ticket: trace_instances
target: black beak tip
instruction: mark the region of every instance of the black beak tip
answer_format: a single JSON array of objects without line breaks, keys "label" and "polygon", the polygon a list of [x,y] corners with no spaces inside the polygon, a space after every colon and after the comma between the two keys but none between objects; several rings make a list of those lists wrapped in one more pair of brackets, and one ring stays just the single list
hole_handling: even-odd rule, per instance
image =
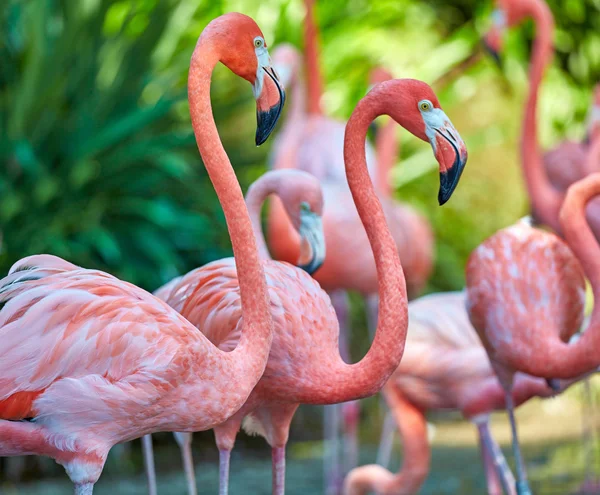
[{"label": "black beak tip", "polygon": [[440,206],[444,205],[451,197],[459,182],[463,170],[466,163],[466,159],[462,159],[458,156],[450,169],[444,172],[440,172],[440,187],[438,195],[438,201]]},{"label": "black beak tip", "polygon": [[491,56],[494,61],[496,66],[500,68],[502,68],[502,60],[498,52],[494,49],[487,43],[485,39],[482,39],[482,44],[486,52]]},{"label": "black beak tip", "polygon": [[309,263],[305,264],[298,265],[298,267],[306,272],[311,276],[322,266],[323,262],[318,262],[314,259],[312,259]]},{"label": "black beak tip", "polygon": [[281,97],[279,102],[267,111],[261,111],[257,110],[257,126],[255,138],[255,142],[257,146],[261,145],[268,139],[275,127],[281,114],[285,101],[285,94],[282,90],[280,93]]},{"label": "black beak tip", "polygon": [[547,382],[548,387],[552,389],[552,391],[556,393],[560,391],[561,387],[560,386],[560,381],[557,379],[546,379],[546,384]]}]

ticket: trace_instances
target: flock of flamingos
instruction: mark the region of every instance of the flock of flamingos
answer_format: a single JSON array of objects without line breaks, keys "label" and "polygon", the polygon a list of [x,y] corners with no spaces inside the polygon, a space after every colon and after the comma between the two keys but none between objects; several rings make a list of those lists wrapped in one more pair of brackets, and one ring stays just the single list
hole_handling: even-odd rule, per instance
[{"label": "flock of flamingos", "polygon": [[[271,60],[260,28],[247,16],[233,12],[214,19],[202,32],[191,59],[188,86],[190,112],[198,147],[225,214],[235,257],[215,261],[181,276],[152,294],[103,272],[82,268],[50,255],[34,255],[16,262],[0,283],[0,456],[47,455],[65,467],[78,495],[91,495],[111,447],[143,436],[150,494],[156,493],[151,432],[173,431],[181,448],[190,494],[197,493],[190,447],[192,432],[213,429],[220,455],[220,495],[228,494],[229,459],[239,428],[263,436],[272,448],[272,493],[284,494],[286,448],[291,421],[299,404],[326,404],[328,493],[416,494],[427,476],[430,456],[424,412],[433,409],[457,409],[477,426],[489,494],[531,494],[518,441],[513,408],[535,396],[548,397],[595,372],[600,364],[600,314],[594,310],[583,332],[585,279],[589,279],[595,297],[600,299],[600,173],[600,89],[595,92],[587,138],[543,154],[537,138],[536,113],[539,87],[552,56],[553,17],[544,0],[499,0],[485,43],[496,54],[501,50],[503,31],[531,17],[536,25],[520,153],[534,220],[523,220],[489,237],[471,255],[466,270],[466,291],[418,297],[431,273],[434,239],[426,218],[393,198],[387,174],[397,158],[396,123],[431,146],[440,171],[439,205],[450,200],[468,159],[465,145],[428,84],[414,79],[394,79],[381,68],[372,73],[372,90],[358,103],[346,125],[323,115],[320,99],[322,88],[313,0],[306,0],[304,55],[291,46],[278,47]],[[256,144],[262,144],[273,131],[287,96],[290,108],[274,147],[270,170],[250,187],[245,200],[216,128],[210,102],[211,73],[219,61],[251,84],[257,105]],[[404,464],[397,475],[385,469],[388,446],[383,448],[381,464],[357,467],[358,400],[382,391],[393,416],[385,422],[386,440],[396,424],[402,437]],[[347,290],[364,294],[373,341],[368,353],[357,364],[349,364]],[[488,427],[489,413],[506,408],[512,426],[516,480]],[[367,130],[380,114],[392,117],[378,132],[375,151],[366,142]],[[260,212],[265,199],[274,194],[268,218],[268,247],[262,234]],[[342,470],[336,442],[343,423],[346,460]],[[598,494],[598,481],[589,478],[581,490]],[[549,227],[555,233],[535,227],[533,222]]]}]

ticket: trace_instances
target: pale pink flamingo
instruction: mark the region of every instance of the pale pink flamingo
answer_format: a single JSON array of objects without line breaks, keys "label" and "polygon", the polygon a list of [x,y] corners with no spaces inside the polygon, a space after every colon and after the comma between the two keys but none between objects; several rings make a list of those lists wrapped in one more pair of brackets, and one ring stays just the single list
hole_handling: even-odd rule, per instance
[{"label": "pale pink flamingo", "polygon": [[[486,352],[469,320],[465,307],[466,292],[436,293],[409,302],[409,327],[402,361],[384,387],[383,392],[401,436],[404,462],[400,471],[395,475],[380,465],[362,466],[351,471],[345,481],[345,495],[363,495],[371,491],[384,495],[409,495],[418,493],[429,472],[430,455],[425,414],[427,410],[458,410],[478,427],[489,495],[501,495],[503,488],[509,493],[514,493],[514,480],[500,449],[494,441],[489,430],[489,415],[492,411],[506,408],[504,391],[495,375]],[[547,397],[556,393],[543,379],[517,374],[512,394],[516,406],[535,396]],[[565,389],[572,382],[562,382],[559,389]]]},{"label": "pale pink flamingo", "polygon": [[[554,154],[544,156],[541,151],[537,135],[536,115],[539,88],[546,68],[550,63],[553,53],[554,20],[551,12],[544,0],[496,0],[497,9],[494,13],[494,25],[485,37],[485,43],[491,52],[497,54],[503,46],[502,35],[506,28],[516,26],[528,18],[532,18],[536,28],[536,34],[532,52],[529,73],[529,91],[525,107],[521,145],[521,159],[532,211],[536,221],[550,227],[561,236],[562,234],[558,218],[561,205],[565,195],[564,190],[570,182],[598,170],[598,162],[585,164],[585,153],[580,149],[576,152],[573,146],[567,145],[562,152],[556,152],[559,158],[565,158],[557,164]],[[597,238],[600,239],[600,199],[596,199],[588,205],[587,213],[590,225]],[[590,128],[598,121],[598,112],[593,104],[590,122]],[[574,153],[567,159],[563,156],[569,151]]]},{"label": "pale pink flamingo", "polygon": [[[518,442],[510,392],[515,371],[519,371],[548,379],[573,377],[594,369],[600,362],[600,336],[597,305],[594,309],[589,326],[580,339],[570,345],[566,343],[582,324],[585,286],[581,266],[591,283],[595,300],[600,296],[600,250],[586,219],[585,210],[587,203],[600,193],[600,174],[593,174],[570,187],[561,209],[560,226],[567,244],[554,235],[531,227],[525,222],[500,231],[487,240],[471,254],[467,267],[468,309],[471,320],[487,350],[494,369],[506,391],[507,405],[513,433],[513,442],[518,474],[517,491],[520,495],[530,493]],[[600,138],[593,141],[587,160],[597,160],[600,156]]]},{"label": "pale pink flamingo", "polygon": [[[227,493],[229,457],[238,431],[245,417],[244,429],[264,436],[273,449],[273,493],[282,494],[284,489],[284,451],[292,418],[299,404],[333,404],[366,397],[378,391],[400,361],[407,329],[406,310],[407,302],[404,278],[394,241],[385,223],[385,217],[369,177],[365,159],[364,143],[368,126],[380,114],[388,114],[409,131],[421,139],[430,141],[443,173],[451,173],[458,179],[466,161],[466,147],[441,109],[433,91],[424,83],[413,80],[395,80],[377,86],[358,104],[347,126],[344,152],[349,185],[375,259],[380,291],[379,321],[372,347],[358,364],[346,364],[340,355],[338,340],[339,326],[328,296],[309,275],[287,263],[265,260],[264,266],[267,277],[274,321],[274,343],[265,373],[243,408],[227,422],[214,428],[220,453],[221,493]],[[211,330],[210,340],[221,347],[236,345],[240,316],[236,274],[233,268],[217,276],[199,277],[195,270],[169,284],[157,293],[202,331]],[[265,257],[267,252],[260,234],[260,206],[269,194],[278,194],[297,231],[302,234],[301,212],[321,213],[322,199],[315,194],[316,182],[308,184],[299,171],[288,181],[281,178],[282,172],[287,172],[288,180],[293,171],[275,171],[251,188],[247,201],[253,216],[255,229]],[[446,190],[442,181],[441,203],[448,200],[458,182]],[[313,200],[303,207],[302,202],[307,190]],[[310,251],[320,253],[322,249],[314,246]],[[213,316],[214,307],[220,308],[217,317]]]},{"label": "pale pink flamingo", "polygon": [[215,19],[203,31],[192,57],[189,79],[190,109],[199,149],[224,210],[242,285],[244,325],[239,344],[231,353],[223,353],[177,312],[146,291],[99,271],[82,269],[54,256],[38,255],[19,260],[0,283],[1,378],[0,383],[0,455],[46,455],[63,465],[75,486],[75,494],[91,494],[111,446],[156,431],[196,431],[209,429],[231,417],[244,403],[265,369],[272,338],[272,323],[267,296],[266,283],[241,190],[220,141],[210,107],[210,81],[213,68],[220,61],[253,85],[259,111],[257,142],[262,142],[273,128],[284,98],[271,69],[262,33],[251,18],[233,12]]}]

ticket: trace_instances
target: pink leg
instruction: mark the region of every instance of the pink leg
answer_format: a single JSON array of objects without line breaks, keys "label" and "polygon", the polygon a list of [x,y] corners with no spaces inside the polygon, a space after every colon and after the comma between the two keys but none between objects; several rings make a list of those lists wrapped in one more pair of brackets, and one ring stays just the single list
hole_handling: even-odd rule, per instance
[{"label": "pink leg", "polygon": [[359,401],[355,400],[342,404],[342,416],[344,420],[344,474],[346,474],[358,465],[358,428],[360,412],[360,408]]},{"label": "pink leg", "polygon": [[149,495],[157,495],[156,474],[154,461],[153,454],[153,450],[152,439],[151,435],[146,435],[142,437],[142,446],[144,465],[145,467],[148,485],[148,491]]},{"label": "pink leg", "polygon": [[219,495],[228,495],[229,468],[230,462],[230,458],[231,450],[225,449],[219,449],[219,472],[220,476],[219,487]]},{"label": "pink leg", "polygon": [[188,487],[188,495],[197,495],[197,492],[194,467],[191,448],[192,437],[192,433],[181,433],[175,432],[174,436],[180,448],[184,466],[184,470]]},{"label": "pink leg", "polygon": [[285,495],[285,447],[276,447],[272,449],[272,491],[273,495]]},{"label": "pink leg", "polygon": [[[329,406],[325,406],[325,427],[324,470],[325,492],[328,495],[337,495],[340,491],[343,477],[339,453],[339,447],[340,441],[339,436],[342,405],[338,404],[334,404]],[[339,344],[341,357],[347,362],[351,362],[349,347],[349,313],[347,295],[345,291],[334,291],[330,295],[338,320],[340,329],[339,340]]]}]

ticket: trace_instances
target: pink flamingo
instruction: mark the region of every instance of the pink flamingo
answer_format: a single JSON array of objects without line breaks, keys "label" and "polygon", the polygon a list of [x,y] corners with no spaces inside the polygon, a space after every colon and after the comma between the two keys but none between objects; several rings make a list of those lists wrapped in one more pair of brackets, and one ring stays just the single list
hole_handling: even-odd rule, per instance
[{"label": "pink flamingo", "polygon": [[76,495],[91,494],[100,475],[110,447],[158,430],[196,431],[209,429],[231,417],[243,404],[263,373],[270,349],[272,324],[267,297],[266,283],[241,190],[218,136],[210,106],[210,75],[219,60],[253,85],[259,111],[257,141],[262,142],[272,130],[283,102],[283,93],[271,69],[262,33],[251,18],[234,12],[213,20],[202,33],[192,57],[189,84],[190,109],[200,152],[225,212],[242,285],[244,322],[238,347],[228,354],[221,351],[177,312],[148,292],[99,271],[82,269],[54,256],[40,255],[19,260],[0,283],[0,322],[2,366],[0,385],[0,455],[46,455],[63,465],[75,486]]},{"label": "pink flamingo", "polygon": [[[600,357],[596,351],[600,343],[596,306],[588,329],[578,341],[570,345],[566,343],[581,326],[583,316],[584,284],[580,263],[591,283],[596,301],[600,295],[600,251],[585,216],[587,202],[600,193],[600,175],[592,174],[569,189],[560,213],[560,226],[568,246],[555,235],[535,229],[523,222],[515,226],[499,231],[473,252],[467,266],[468,309],[471,321],[479,334],[490,357],[492,365],[506,392],[506,399],[513,435],[513,445],[518,473],[517,490],[519,494],[530,494],[518,441],[510,392],[515,371],[520,371],[547,379],[572,377],[597,368]],[[595,139],[587,159],[594,163],[600,158],[600,139]],[[530,149],[524,144],[523,155]]]},{"label": "pink flamingo", "polygon": [[[532,18],[537,30],[531,60],[529,75],[530,86],[525,109],[521,147],[521,157],[525,179],[535,220],[550,227],[561,236],[562,234],[558,218],[561,205],[565,197],[564,189],[573,181],[598,170],[598,162],[586,164],[584,147],[577,147],[567,144],[543,157],[537,137],[536,113],[539,88],[546,68],[550,63],[553,52],[553,42],[554,20],[551,12],[544,0],[496,0],[497,9],[494,14],[494,25],[486,36],[484,42],[490,51],[497,57],[502,45],[502,36],[505,29],[519,24],[527,18]],[[588,207],[588,218],[593,232],[600,240],[600,199],[595,199]],[[597,107],[593,106],[590,124],[593,127],[599,118]],[[596,103],[599,96],[597,92],[595,99]]]},{"label": "pink flamingo", "polygon": [[[298,368],[303,367],[306,374],[313,372],[310,363],[320,362],[315,355],[320,351],[311,344],[318,336],[336,335],[337,322],[328,296],[309,275],[321,265],[325,255],[321,217],[323,201],[320,185],[315,177],[304,171],[290,170],[269,171],[252,184],[248,191],[246,201],[259,251],[265,269],[274,324],[275,348],[263,377],[240,410],[225,422],[215,428],[215,436],[220,455],[220,494],[228,494],[229,465],[230,453],[243,420],[245,429],[250,433],[258,432],[264,436],[272,447],[273,465],[273,494],[284,493],[285,463],[285,450],[290,424],[298,405],[285,389],[291,387]],[[228,352],[235,348],[240,338],[241,314],[239,284],[233,263],[220,263],[207,270],[201,267],[173,280],[156,291],[155,295],[166,302],[196,326],[215,345],[223,351]],[[276,194],[282,201],[286,211],[302,240],[301,256],[298,262],[302,269],[270,259],[262,231],[260,214],[263,203],[270,194]],[[175,437],[181,449],[189,494],[196,494],[196,487],[191,448],[192,433],[176,433]],[[149,437],[144,443],[145,455],[150,491],[156,493],[155,474]],[[304,352],[298,352],[297,345],[304,337]]]},{"label": "pink flamingo", "polygon": [[[274,53],[274,64],[292,95],[288,116],[272,156],[272,167],[277,168],[303,168],[320,175],[325,198],[324,223],[326,245],[329,255],[314,277],[331,296],[340,324],[340,345],[343,358],[349,362],[347,319],[348,311],[345,290],[355,290],[366,296],[371,334],[375,328],[377,309],[377,279],[374,260],[346,183],[339,181],[339,174],[333,171],[338,169],[342,158],[341,139],[342,124],[332,120],[332,128],[339,129],[338,139],[328,135],[325,129],[319,127],[317,132],[309,131],[319,123],[331,121],[319,114],[308,115],[304,112],[305,94],[300,75],[301,58],[299,52],[289,45],[278,46]],[[395,122],[391,119],[385,126],[377,140],[378,154],[382,161],[371,175],[375,177],[387,221],[399,251],[406,279],[409,298],[413,298],[421,292],[431,272],[433,260],[433,234],[427,220],[408,205],[396,202],[391,198],[388,176],[395,160],[394,152],[398,146],[394,130]],[[280,202],[273,198],[269,212],[268,240],[274,258],[294,262],[299,256],[298,236],[288,219]],[[330,453],[326,454],[326,472],[331,484],[341,477],[335,473],[340,469],[336,457],[339,414],[335,408],[327,408],[325,427]],[[346,440],[346,463],[350,468],[356,465],[358,409],[356,404],[344,405]],[[307,6],[307,24],[313,27],[307,30],[308,66],[314,68],[308,72],[309,78],[319,78],[319,73],[315,43],[308,44],[314,30],[310,1]],[[321,94],[316,95],[309,95],[310,107],[316,112]],[[324,156],[329,173],[325,174],[317,164]],[[372,82],[381,82],[388,74],[378,73],[372,78]],[[320,155],[311,161],[303,153],[309,152]],[[312,87],[322,87],[321,82],[313,82]],[[300,164],[306,159],[313,167]],[[355,259],[356,263],[346,263],[349,257]],[[417,250],[412,248],[413,242],[421,247]],[[315,124],[305,124],[308,119]]]},{"label": "pink flamingo", "polygon": [[[462,292],[434,294],[409,302],[409,329],[402,361],[382,390],[401,435],[404,463],[399,473],[393,474],[380,465],[362,466],[351,471],[345,479],[345,494],[350,495],[362,495],[372,491],[384,495],[408,495],[417,493],[427,478],[430,466],[430,455],[425,414],[426,410],[458,410],[477,426],[490,495],[501,495],[503,488],[509,493],[514,493],[514,480],[500,449],[493,439],[489,429],[489,415],[492,411],[506,408],[503,389],[495,375],[481,341],[469,321],[465,306],[466,293]],[[535,396],[547,397],[556,393],[541,379],[517,374],[512,394],[513,401],[517,406]],[[573,382],[562,382],[559,389],[563,390]]]},{"label": "pink flamingo", "polygon": [[[368,126],[377,115],[387,113],[401,125],[421,139],[430,140],[441,169],[458,177],[466,161],[466,147],[441,109],[433,91],[424,83],[413,80],[397,80],[377,86],[359,103],[347,125],[344,153],[349,186],[372,248],[380,284],[379,324],[371,349],[359,363],[348,365],[341,359],[338,342],[339,327],[328,297],[310,276],[289,264],[268,260],[264,262],[271,297],[271,311],[274,316],[274,344],[264,375],[246,403],[231,419],[214,429],[220,453],[221,493],[227,493],[229,457],[238,431],[245,417],[244,428],[265,437],[273,450],[273,493],[282,494],[284,489],[284,453],[291,420],[299,404],[333,404],[366,397],[378,391],[400,361],[407,328],[405,283],[394,241],[386,226],[384,214],[369,178],[365,158],[364,143]],[[171,283],[157,293],[202,331],[211,328],[211,340],[221,347],[234,345],[237,340],[240,314],[236,275],[233,267],[228,273],[201,278],[196,270]],[[269,194],[278,194],[297,231],[302,232],[302,211],[320,213],[322,205],[314,179],[309,184],[298,172],[286,171],[288,180],[282,179],[282,171],[274,171],[250,189],[247,202],[253,214],[255,230],[260,240],[260,206]],[[451,190],[442,189],[442,202],[447,202],[457,183]],[[301,205],[305,194],[314,199],[305,208]],[[220,308],[218,320],[212,316],[214,306]],[[263,242],[259,240],[265,258],[267,252]],[[311,252],[321,252],[320,248],[312,247]]]}]

